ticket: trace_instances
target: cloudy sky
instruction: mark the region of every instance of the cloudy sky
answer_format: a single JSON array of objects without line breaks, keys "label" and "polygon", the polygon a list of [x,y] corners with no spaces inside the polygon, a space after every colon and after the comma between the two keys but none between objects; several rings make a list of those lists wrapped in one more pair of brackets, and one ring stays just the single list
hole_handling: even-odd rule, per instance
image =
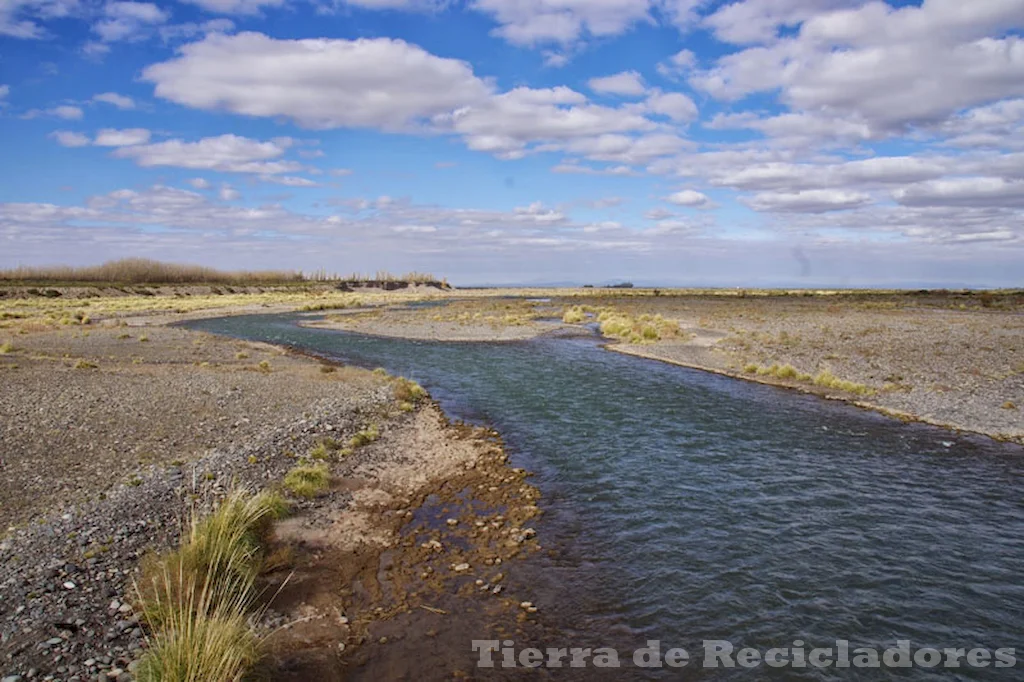
[{"label": "cloudy sky", "polygon": [[152,3],[85,0],[0,0],[0,264],[86,263],[133,255],[226,267],[326,268],[334,272],[430,270],[462,284],[606,282],[621,279],[653,284],[857,286],[1021,286],[1024,265],[1024,0],[431,0],[187,0]]}]

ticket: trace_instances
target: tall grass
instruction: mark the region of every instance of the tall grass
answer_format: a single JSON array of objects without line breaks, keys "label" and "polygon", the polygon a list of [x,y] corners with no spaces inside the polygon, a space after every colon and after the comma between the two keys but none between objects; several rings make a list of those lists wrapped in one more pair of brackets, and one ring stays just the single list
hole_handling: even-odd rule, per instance
[{"label": "tall grass", "polygon": [[138,680],[145,682],[198,682],[202,680],[241,680],[258,658],[258,642],[249,627],[247,617],[256,597],[255,582],[263,562],[263,550],[272,522],[286,512],[286,503],[280,495],[269,493],[250,495],[242,490],[230,494],[213,513],[204,517],[194,514],[178,548],[144,562],[142,579],[135,585],[142,616],[153,631],[148,652],[140,661]]},{"label": "tall grass", "polygon": [[0,272],[0,281],[65,282],[110,283],[129,284],[261,284],[299,282],[305,280],[301,272],[269,270],[265,271],[223,271],[208,267],[193,265],[168,263],[142,258],[128,258],[109,262],[96,266],[79,267],[63,266],[35,267],[22,266]]},{"label": "tall grass", "polygon": [[[414,272],[396,275],[380,270],[374,276],[355,274],[345,276],[320,269],[305,275],[302,271],[278,270],[246,271],[225,271],[205,266],[170,263],[141,258],[127,258],[107,262],[100,265],[80,267],[64,266],[20,267],[0,271],[0,281],[15,282],[54,283],[159,284],[193,284],[260,285],[311,282],[328,282],[351,281],[385,283],[394,282],[421,283],[434,283],[440,281],[433,274]],[[439,282],[447,285],[446,279]]]}]

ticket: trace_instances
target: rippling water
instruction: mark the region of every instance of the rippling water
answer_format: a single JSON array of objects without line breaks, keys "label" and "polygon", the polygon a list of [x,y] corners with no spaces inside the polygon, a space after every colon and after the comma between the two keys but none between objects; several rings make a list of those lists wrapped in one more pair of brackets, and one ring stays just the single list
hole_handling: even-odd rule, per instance
[{"label": "rippling water", "polygon": [[[451,415],[490,423],[501,431],[516,462],[536,472],[547,512],[540,530],[547,543],[566,547],[565,553],[550,561],[536,589],[546,591],[569,628],[614,630],[640,647],[648,637],[697,653],[704,638],[763,649],[803,640],[810,646],[833,646],[836,638],[882,649],[908,638],[914,647],[1019,647],[1024,626],[1024,461],[1022,448],[921,425],[907,425],[839,403],[606,351],[593,339],[545,339],[513,344],[447,344],[388,339],[295,327],[296,315],[238,317],[194,322],[191,327],[244,338],[291,344],[325,355],[415,378],[425,385]],[[910,670],[758,669],[737,676],[747,679],[882,679],[897,673],[908,678],[1023,679],[1017,669]]]}]

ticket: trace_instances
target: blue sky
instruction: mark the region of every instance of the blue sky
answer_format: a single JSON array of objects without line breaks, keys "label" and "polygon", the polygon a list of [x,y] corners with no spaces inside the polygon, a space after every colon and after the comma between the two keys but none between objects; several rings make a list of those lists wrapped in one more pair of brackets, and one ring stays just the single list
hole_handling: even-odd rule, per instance
[{"label": "blue sky", "polygon": [[0,265],[95,262],[135,255],[233,268],[326,268],[335,272],[429,270],[460,283],[599,283],[623,278],[648,284],[844,286],[1021,286],[1024,239],[1024,3],[1019,0],[868,2],[861,0],[489,0],[193,0],[157,3],[78,0],[6,0],[0,7]]}]

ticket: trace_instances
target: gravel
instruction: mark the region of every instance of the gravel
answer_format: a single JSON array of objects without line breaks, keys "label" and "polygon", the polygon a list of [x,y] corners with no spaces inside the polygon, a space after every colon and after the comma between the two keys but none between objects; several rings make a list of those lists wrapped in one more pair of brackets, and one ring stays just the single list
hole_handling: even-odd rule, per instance
[{"label": "gravel", "polygon": [[[14,359],[20,368],[6,371],[0,392],[2,472],[0,500],[4,520],[14,523],[0,540],[0,680],[127,680],[145,644],[145,634],[130,605],[138,561],[149,551],[170,546],[177,538],[189,505],[206,504],[238,484],[255,488],[280,479],[294,463],[294,453],[305,453],[322,436],[344,437],[383,417],[391,400],[390,389],[370,373],[346,368],[325,375],[308,359],[287,356],[272,348],[246,344],[246,351],[236,342],[197,335],[179,329],[148,329],[149,343],[117,339],[119,329],[95,329],[87,338],[67,332],[19,338]],[[100,369],[72,370],[60,351],[95,360]],[[273,364],[270,374],[249,369],[262,358]],[[131,356],[144,358],[141,365],[131,364]],[[234,353],[247,352],[251,357],[237,360]],[[140,466],[140,452],[150,453]]]}]

